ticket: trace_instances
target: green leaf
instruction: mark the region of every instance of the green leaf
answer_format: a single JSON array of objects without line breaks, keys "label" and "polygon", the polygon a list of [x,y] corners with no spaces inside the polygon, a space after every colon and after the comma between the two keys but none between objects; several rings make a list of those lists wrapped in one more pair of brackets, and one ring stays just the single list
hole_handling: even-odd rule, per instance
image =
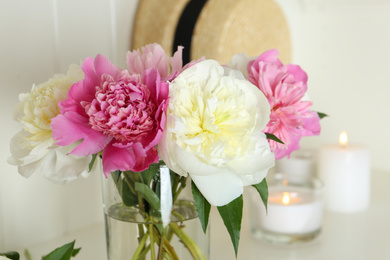
[{"label": "green leaf", "polygon": [[42,260],[67,260],[71,259],[71,257],[76,255],[80,250],[80,248],[78,249],[74,249],[75,239],[74,241],[64,245],[56,249],[47,255],[42,257]]},{"label": "green leaf", "polygon": [[260,196],[267,211],[268,192],[268,187],[265,177],[260,183],[253,185],[252,185],[258,192]]},{"label": "green leaf", "polygon": [[235,252],[235,254],[237,259],[238,247],[239,243],[241,226],[243,209],[243,197],[241,194],[241,196],[232,201],[228,204],[224,206],[217,207],[219,213],[223,220],[224,224],[226,227],[229,233]]},{"label": "green leaf", "polygon": [[328,115],[324,113],[318,112],[317,113],[320,119],[325,118],[323,117],[328,117]]},{"label": "green leaf", "polygon": [[162,224],[154,224],[154,225],[157,229],[158,230],[160,235],[162,235],[164,231],[164,228]]},{"label": "green leaf", "polygon": [[72,253],[72,257],[74,257],[80,252],[81,248],[76,248],[78,249],[74,249]]},{"label": "green leaf", "polygon": [[89,173],[91,171],[96,160],[97,154],[93,154],[92,157],[91,162],[89,164]]},{"label": "green leaf", "polygon": [[15,260],[19,260],[20,258],[20,256],[18,252],[12,251],[13,252],[0,253],[0,256],[4,256],[10,259]]},{"label": "green leaf", "polygon": [[161,185],[160,178],[158,178],[155,182],[154,193],[158,196],[159,200],[161,196],[160,197],[161,193]]},{"label": "green leaf", "polygon": [[160,208],[160,202],[159,198],[156,194],[150,187],[143,183],[136,182],[135,185],[135,190],[140,193],[142,197],[146,200],[155,211],[158,211]]},{"label": "green leaf", "polygon": [[[119,194],[122,198],[122,202],[127,206],[136,206],[138,203],[137,197],[135,193],[130,189],[129,185],[126,181],[125,178],[120,178],[121,171],[117,171],[116,174],[111,174]],[[127,173],[123,173],[124,175]]]},{"label": "green leaf", "polygon": [[191,181],[192,194],[194,199],[196,211],[197,211],[199,220],[200,220],[204,233],[206,233],[209,221],[209,216],[211,208],[211,207],[210,203],[206,200],[193,181]]},{"label": "green leaf", "polygon": [[140,178],[143,183],[149,186],[151,182],[156,176],[159,172],[159,164],[151,164],[148,169],[139,173],[138,173]]},{"label": "green leaf", "polygon": [[31,254],[30,254],[29,250],[25,249],[24,252],[24,253],[26,260],[32,260]]},{"label": "green leaf", "polygon": [[[120,177],[122,173],[120,170],[116,170],[118,171],[115,171],[115,174],[116,180],[114,177],[114,181],[119,182],[120,178]],[[114,173],[110,173],[113,174],[114,174]]]},{"label": "green leaf", "polygon": [[284,144],[284,142],[282,141],[277,137],[273,134],[269,133],[265,133],[267,139],[274,140],[272,141],[278,142],[282,144]]}]

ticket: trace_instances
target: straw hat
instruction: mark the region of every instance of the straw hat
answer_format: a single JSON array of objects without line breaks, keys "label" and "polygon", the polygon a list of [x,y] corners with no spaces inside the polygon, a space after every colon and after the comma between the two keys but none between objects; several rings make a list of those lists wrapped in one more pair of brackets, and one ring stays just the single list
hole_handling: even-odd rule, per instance
[{"label": "straw hat", "polygon": [[132,49],[138,49],[149,43],[159,43],[168,54],[172,52],[176,28],[181,15],[189,0],[139,0],[138,8],[136,13],[132,39]]},{"label": "straw hat", "polygon": [[[272,0],[208,0],[203,7],[195,25],[192,37],[190,54],[192,59],[203,57],[215,59],[224,64],[236,53],[245,53],[249,56],[256,56],[269,49],[275,48],[280,51],[279,58],[285,63],[291,62],[291,44],[287,20],[279,6]],[[149,43],[158,42],[170,54],[172,49],[177,25],[184,9],[191,0],[140,0],[135,20],[132,48],[137,49]]]}]

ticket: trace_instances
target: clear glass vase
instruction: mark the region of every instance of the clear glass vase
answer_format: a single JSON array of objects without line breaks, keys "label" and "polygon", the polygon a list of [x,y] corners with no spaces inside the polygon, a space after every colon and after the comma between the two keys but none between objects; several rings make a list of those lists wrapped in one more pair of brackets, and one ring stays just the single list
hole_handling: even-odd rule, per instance
[{"label": "clear glass vase", "polygon": [[147,171],[140,173],[129,172],[113,173],[107,177],[103,177],[103,197],[107,250],[108,260],[147,259],[159,260],[166,259],[209,259],[209,232],[204,233],[197,215],[190,189],[192,185],[187,185],[187,179],[171,172],[171,182],[173,201],[171,216],[171,221],[164,229],[159,212],[154,210],[148,201],[137,192],[135,186],[136,182],[147,184],[154,193],[159,197],[159,164],[153,164]]}]

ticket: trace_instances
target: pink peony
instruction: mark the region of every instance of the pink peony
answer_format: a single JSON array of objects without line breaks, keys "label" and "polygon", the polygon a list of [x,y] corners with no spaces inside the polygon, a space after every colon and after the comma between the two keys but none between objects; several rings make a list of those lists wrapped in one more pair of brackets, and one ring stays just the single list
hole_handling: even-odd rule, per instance
[{"label": "pink peony", "polygon": [[82,67],[86,77],[72,86],[65,101],[60,103],[61,114],[52,119],[53,139],[57,140],[58,145],[65,146],[80,140],[83,141],[70,153],[76,155],[83,156],[102,152],[103,162],[103,171],[106,176],[117,170],[141,171],[147,169],[151,163],[158,162],[159,157],[156,147],[161,138],[166,118],[165,114],[167,106],[169,90],[168,83],[161,81],[159,73],[156,69],[145,69],[141,75],[129,75],[128,71],[117,68],[105,56],[99,55],[94,59],[90,57],[85,60]]},{"label": "pink peony", "polygon": [[300,149],[299,142],[302,136],[311,136],[320,134],[320,119],[317,113],[310,110],[313,102],[305,100],[305,94],[307,90],[307,74],[297,65],[289,64],[284,66],[278,58],[278,51],[273,49],[266,52],[248,63],[248,77],[251,83],[255,84],[266,96],[271,107],[271,111],[270,120],[263,132],[274,134],[285,143],[283,144],[269,140],[270,145],[275,154],[275,159],[280,159],[291,154],[294,151]]},{"label": "pink peony", "polygon": [[192,61],[183,67],[182,54],[183,47],[179,46],[173,56],[168,59],[164,50],[160,44],[154,43],[145,46],[140,50],[135,50],[127,53],[127,64],[128,70],[130,74],[142,74],[143,71],[149,68],[155,68],[158,70],[162,80],[165,81],[171,81],[179,75],[183,71],[187,68],[192,66],[201,61],[205,59],[203,58],[196,61]]}]

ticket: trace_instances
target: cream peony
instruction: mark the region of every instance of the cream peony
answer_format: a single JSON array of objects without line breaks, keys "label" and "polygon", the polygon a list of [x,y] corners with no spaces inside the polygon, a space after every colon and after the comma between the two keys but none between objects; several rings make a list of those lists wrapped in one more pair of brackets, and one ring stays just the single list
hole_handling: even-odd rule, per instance
[{"label": "cream peony", "polygon": [[189,174],[205,198],[214,206],[221,206],[227,204],[242,194],[244,186],[256,184],[262,181],[268,171],[274,164],[274,156],[270,149],[265,134],[261,132],[269,121],[270,107],[266,98],[257,87],[247,81],[242,74],[238,71],[223,67],[213,60],[205,60],[183,71],[170,85],[170,99],[167,112],[167,124],[161,141],[158,147],[161,157],[170,169],[181,175]]},{"label": "cream peony", "polygon": [[12,156],[8,160],[9,164],[17,165],[19,173],[25,177],[30,177],[34,172],[39,172],[49,179],[60,184],[74,179],[81,174],[86,175],[91,157],[86,157],[66,156],[75,147],[60,147],[54,144],[52,137],[51,123],[51,119],[60,113],[58,102],[66,99],[70,86],[83,78],[84,76],[83,72],[79,66],[74,65],[69,68],[67,75],[56,75],[48,81],[36,86],[34,84],[30,93],[24,93],[19,95],[19,104],[14,113],[15,120],[21,122],[23,126],[23,130],[18,133],[12,138],[10,147]]},{"label": "cream peony", "polygon": [[248,72],[247,68],[248,64],[251,60],[255,60],[256,57],[249,57],[244,53],[238,53],[240,54],[235,54],[232,58],[226,65],[226,66],[230,68],[235,69],[241,72],[244,76],[246,79],[248,76]]}]

